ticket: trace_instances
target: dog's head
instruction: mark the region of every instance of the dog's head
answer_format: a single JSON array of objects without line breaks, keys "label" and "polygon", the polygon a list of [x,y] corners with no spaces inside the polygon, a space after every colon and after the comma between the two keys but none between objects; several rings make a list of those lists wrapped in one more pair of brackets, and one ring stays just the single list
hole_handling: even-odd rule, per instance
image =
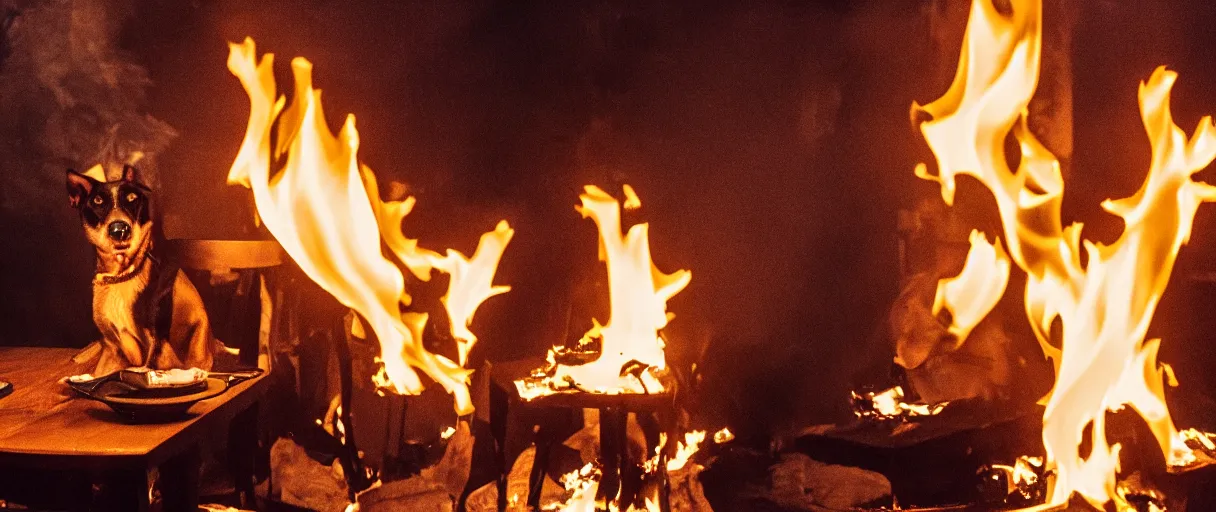
[{"label": "dog's head", "polygon": [[138,263],[146,251],[152,232],[152,216],[150,198],[150,190],[138,180],[138,171],[130,165],[124,167],[122,177],[116,181],[103,182],[90,176],[68,169],[67,174],[67,190],[71,206],[79,211],[87,238],[96,248],[98,258],[99,272],[109,274],[122,274]]}]

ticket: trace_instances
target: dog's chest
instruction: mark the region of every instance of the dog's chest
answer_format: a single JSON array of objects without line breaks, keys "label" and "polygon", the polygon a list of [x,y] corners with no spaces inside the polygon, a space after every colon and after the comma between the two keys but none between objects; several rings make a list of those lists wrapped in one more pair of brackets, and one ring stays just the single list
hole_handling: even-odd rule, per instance
[{"label": "dog's chest", "polygon": [[116,335],[126,334],[139,338],[147,326],[139,326],[135,320],[134,307],[147,283],[146,277],[141,275],[118,283],[94,285],[93,316],[98,328]]}]

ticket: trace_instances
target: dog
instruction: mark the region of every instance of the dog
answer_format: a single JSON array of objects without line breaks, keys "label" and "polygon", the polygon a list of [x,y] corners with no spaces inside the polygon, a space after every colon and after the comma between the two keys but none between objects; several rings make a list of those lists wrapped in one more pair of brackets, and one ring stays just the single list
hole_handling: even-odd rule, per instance
[{"label": "dog", "polygon": [[100,377],[129,367],[142,367],[154,369],[197,368],[210,371],[216,355],[226,349],[213,336],[200,294],[185,275],[157,254],[157,242],[164,239],[157,225],[149,188],[141,182],[136,167],[126,165],[119,180],[106,182],[101,165],[82,173],[68,169],[66,183],[70,206],[78,211],[86,237],[96,250],[96,271],[93,281],[93,320],[101,334],[100,353],[92,376]]}]

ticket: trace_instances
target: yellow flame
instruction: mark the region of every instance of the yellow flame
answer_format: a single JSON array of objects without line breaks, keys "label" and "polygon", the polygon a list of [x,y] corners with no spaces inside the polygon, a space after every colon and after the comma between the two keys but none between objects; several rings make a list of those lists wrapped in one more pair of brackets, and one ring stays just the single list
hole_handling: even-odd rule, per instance
[{"label": "yellow flame", "polygon": [[975,326],[994,308],[1004,293],[1009,279],[1010,262],[998,239],[995,244],[989,243],[983,234],[974,229],[970,237],[971,246],[964,267],[957,277],[939,280],[933,307],[934,315],[945,309],[951,312],[951,324],[947,330],[957,338],[957,343],[961,345]]},{"label": "yellow flame", "polygon": [[457,342],[459,362],[462,366],[466,366],[468,354],[478,339],[469,329],[475,313],[480,304],[490,297],[510,291],[510,286],[493,286],[492,281],[501,256],[514,233],[506,221],[500,221],[495,230],[482,235],[476,251],[470,260],[458,251],[449,248],[445,257],[432,259],[433,266],[450,275],[448,292],[441,299],[449,316],[452,335]]},{"label": "yellow flame", "polygon": [[[373,173],[356,159],[359,142],[353,114],[348,116],[336,137],[329,131],[321,105],[320,91],[312,89],[311,64],[301,57],[291,61],[296,90],[290,106],[277,92],[271,53],[257,59],[254,42],[247,37],[242,44],[230,44],[228,68],[241,82],[250,99],[251,110],[246,134],[229,174],[228,182],[251,188],[259,218],[306,275],[343,304],[359,313],[379,339],[383,369],[376,383],[394,388],[399,393],[417,394],[424,388],[413,368],[420,369],[454,396],[457,413],[467,414],[473,411],[467,386],[469,372],[448,358],[428,352],[421,343],[426,314],[400,312],[410,301],[400,268],[383,255],[382,244],[419,279],[428,280],[432,266],[453,275],[445,301],[455,331],[466,328],[479,301],[506,290],[489,285],[500,255],[513,232],[504,222],[484,237],[472,262],[453,250],[445,257],[421,248],[401,233],[401,222],[415,204],[413,200],[381,202]],[[461,361],[476,338],[459,330]],[[272,177],[271,169],[283,168]]]},{"label": "yellow flame", "polygon": [[[1202,202],[1216,200],[1216,188],[1190,179],[1216,157],[1216,132],[1210,118],[1204,118],[1191,139],[1171,121],[1168,95],[1177,75],[1160,67],[1140,89],[1141,115],[1152,146],[1152,163],[1145,183],[1133,197],[1102,203],[1103,209],[1123,219],[1126,228],[1118,240],[1108,246],[1080,240],[1080,224],[1063,227],[1059,218],[1063,183],[1058,161],[1028,130],[1026,109],[1038,83],[1042,25],[1042,0],[1011,0],[1011,14],[999,13],[991,1],[975,0],[972,7],[957,74],[945,96],[920,108],[932,117],[920,127],[937,160],[938,176],[930,176],[922,163],[915,174],[940,182],[943,200],[953,203],[956,175],[965,174],[981,181],[995,197],[1011,259],[1027,273],[1026,310],[1039,342],[1056,367],[1056,382],[1046,402],[1043,437],[1049,466],[1056,475],[1049,502],[1059,505],[1076,492],[1097,508],[1114,499],[1121,508],[1127,505],[1116,492],[1119,446],[1106,443],[1105,412],[1129,405],[1147,421],[1170,465],[1185,460],[1191,453],[1171,420],[1163,395],[1162,371],[1156,361],[1159,340],[1143,340],[1151,318],[1168,281],[1180,246],[1189,239],[1194,214]],[[1022,154],[1016,170],[1010,168],[1002,145],[1010,132],[1018,140]],[[1064,330],[1058,348],[1049,343],[1050,325],[1059,317]],[[1087,424],[1092,453],[1082,459],[1079,450]],[[1082,248],[1088,261],[1082,266]]]},{"label": "yellow flame", "polygon": [[[524,380],[517,381],[517,387],[524,400],[553,393],[550,383],[573,383],[578,389],[599,393],[656,393],[664,391],[664,386],[649,369],[660,370],[666,368],[664,344],[659,332],[675,316],[665,310],[667,301],[686,287],[692,277],[688,270],[680,270],[670,274],[663,273],[652,262],[648,237],[648,223],[636,224],[622,235],[621,204],[614,198],[596,186],[585,186],[577,211],[595,222],[599,231],[600,257],[606,263],[609,284],[610,320],[604,324],[593,318],[593,326],[584,336],[583,343],[596,338],[601,340],[602,351],[594,362],[575,366],[560,365],[539,385]],[[632,361],[636,361],[648,367],[641,375],[622,374],[622,369]],[[627,188],[628,203],[640,204],[631,188]],[[551,350],[547,359],[553,364],[554,355]]]},{"label": "yellow flame", "polygon": [[684,441],[677,444],[677,452],[667,462],[667,470],[670,472],[676,471],[683,468],[694,454],[699,450],[700,443],[703,442],[706,436],[705,430],[686,432]]},{"label": "yellow flame", "polygon": [[543,506],[541,510],[557,510],[565,512],[593,512],[598,509],[596,498],[602,473],[596,464],[592,462],[588,462],[582,467],[562,476],[561,481],[565,489],[571,495],[563,502],[553,503]]}]

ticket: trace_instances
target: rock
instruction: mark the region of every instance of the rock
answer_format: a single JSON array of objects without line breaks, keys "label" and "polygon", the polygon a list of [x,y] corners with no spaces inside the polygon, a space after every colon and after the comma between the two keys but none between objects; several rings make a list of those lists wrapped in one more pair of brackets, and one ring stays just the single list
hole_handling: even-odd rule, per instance
[{"label": "rock", "polygon": [[421,475],[414,477],[387,483],[374,487],[360,494],[357,498],[359,512],[385,512],[406,510],[421,512],[450,512],[456,509],[456,497],[446,489],[442,482],[432,481]]},{"label": "rock", "polygon": [[278,495],[278,499],[284,503],[322,512],[343,512],[349,503],[347,496],[347,486],[340,462],[336,459],[328,466],[309,457],[305,450],[293,441],[286,438],[280,438],[272,446],[270,452],[271,475],[274,486],[273,493]]},{"label": "rock", "polygon": [[465,508],[466,512],[497,512],[497,507],[498,491],[496,482],[489,482],[471,493],[466,499],[465,504]]},{"label": "rock", "polygon": [[506,490],[508,509],[513,510],[517,509],[522,510],[526,509],[526,505],[529,488],[530,471],[534,463],[536,448],[532,446],[524,450],[517,458],[508,474]]},{"label": "rock", "polygon": [[469,423],[465,421],[459,421],[456,426],[456,431],[448,441],[443,457],[434,465],[422,470],[420,476],[440,485],[452,495],[459,496],[467,484],[471,468],[474,443],[475,439],[471,434]]},{"label": "rock", "polygon": [[696,464],[688,464],[683,468],[669,473],[670,492],[669,497],[672,511],[685,512],[712,512],[712,508],[705,497],[699,476],[704,467]]},{"label": "rock", "polygon": [[843,510],[855,508],[891,495],[891,483],[881,474],[853,467],[826,464],[816,461],[805,455],[796,453],[783,455],[782,460],[770,469],[771,492],[768,497],[776,504],[798,510],[817,510],[828,509]]},{"label": "rock", "polygon": [[446,512],[455,510],[457,500],[467,483],[470,470],[474,441],[468,422],[460,421],[456,427],[456,431],[448,441],[443,457],[433,466],[423,469],[420,474],[410,478],[381,484],[362,493],[357,498],[360,512],[394,511],[401,510]]}]

